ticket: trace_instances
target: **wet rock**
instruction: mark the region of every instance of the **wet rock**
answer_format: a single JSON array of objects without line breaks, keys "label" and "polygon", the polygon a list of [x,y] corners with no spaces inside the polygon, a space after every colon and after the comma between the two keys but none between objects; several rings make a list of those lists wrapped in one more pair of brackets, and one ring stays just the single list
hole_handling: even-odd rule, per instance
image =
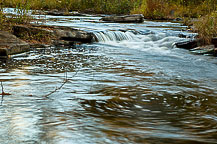
[{"label": "wet rock", "polygon": [[[203,45],[203,41],[200,39],[195,39],[191,40],[182,42],[178,42],[175,44],[177,48],[182,48],[190,50],[201,46]],[[217,48],[217,37],[213,38],[212,37],[211,44],[211,45],[215,45],[213,46]]]},{"label": "wet rock", "polygon": [[54,31],[54,35],[60,40],[62,40],[74,42],[90,43],[94,41],[95,37],[93,33],[88,32],[77,29],[75,29],[67,27],[57,27],[52,31]]},{"label": "wet rock", "polygon": [[127,23],[140,23],[144,22],[144,16],[141,14],[136,14],[134,15],[130,15],[116,16],[107,16],[102,18],[101,20],[103,21],[112,22]]},{"label": "wet rock", "polygon": [[181,48],[188,49],[189,50],[197,47],[200,46],[200,40],[191,40],[189,41],[178,42],[176,43],[175,44],[177,48]]},{"label": "wet rock", "polygon": [[178,37],[183,38],[193,38],[194,36],[195,35],[185,34],[178,34]]},{"label": "wet rock", "polygon": [[216,49],[214,45],[208,45],[204,46],[200,46],[190,50],[192,53],[200,55],[208,54],[209,55],[216,55]]},{"label": "wet rock", "polygon": [[183,21],[183,19],[181,18],[177,18],[173,21]]},{"label": "wet rock", "polygon": [[7,48],[1,48],[0,46],[0,59],[7,59],[8,57],[8,52]]},{"label": "wet rock", "polygon": [[45,12],[41,10],[33,10],[32,13],[32,15],[46,15],[46,12]]},{"label": "wet rock", "polygon": [[18,38],[14,35],[8,32],[2,31],[0,31],[0,54],[1,56],[10,55],[18,53],[21,53],[29,50],[30,48],[29,44]]},{"label": "wet rock", "polygon": [[66,47],[70,47],[75,45],[75,42],[71,41],[60,40],[56,40],[52,43],[56,46],[61,46]]},{"label": "wet rock", "polygon": [[30,44],[30,47],[33,48],[47,48],[48,46],[49,45],[41,44],[35,43],[37,44]]}]

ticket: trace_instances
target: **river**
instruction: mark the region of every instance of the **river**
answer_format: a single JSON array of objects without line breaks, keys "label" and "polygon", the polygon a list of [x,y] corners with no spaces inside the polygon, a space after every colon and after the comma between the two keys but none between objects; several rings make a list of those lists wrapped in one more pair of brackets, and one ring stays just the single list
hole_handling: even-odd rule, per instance
[{"label": "river", "polygon": [[83,17],[67,17],[45,16],[43,23],[50,25],[68,26],[94,32],[98,40],[90,44],[78,44],[69,48],[60,47],[36,48],[26,53],[15,55],[6,62],[0,62],[0,79],[3,83],[4,91],[11,94],[3,96],[0,108],[0,143],[14,144],[21,143],[33,144],[37,143],[48,144],[67,144],[106,143],[110,144],[135,143],[155,144],[172,143],[182,144],[209,143],[217,143],[217,58],[210,56],[196,55],[187,50],[175,48],[174,43],[188,39],[178,37],[182,35],[193,36],[194,34],[184,31],[187,27],[175,22],[151,21],[146,20],[140,24],[124,24],[99,22],[100,17],[87,16]]}]

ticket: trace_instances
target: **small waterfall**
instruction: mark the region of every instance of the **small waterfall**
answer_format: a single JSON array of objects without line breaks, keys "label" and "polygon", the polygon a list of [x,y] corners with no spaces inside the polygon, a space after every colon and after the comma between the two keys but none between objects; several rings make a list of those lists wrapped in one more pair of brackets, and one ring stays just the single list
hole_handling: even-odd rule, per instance
[{"label": "small waterfall", "polygon": [[136,37],[135,34],[131,33],[133,32],[129,32],[113,31],[104,31],[102,32],[95,32],[94,34],[96,38],[96,41],[101,42],[117,41],[130,40],[134,39]]}]

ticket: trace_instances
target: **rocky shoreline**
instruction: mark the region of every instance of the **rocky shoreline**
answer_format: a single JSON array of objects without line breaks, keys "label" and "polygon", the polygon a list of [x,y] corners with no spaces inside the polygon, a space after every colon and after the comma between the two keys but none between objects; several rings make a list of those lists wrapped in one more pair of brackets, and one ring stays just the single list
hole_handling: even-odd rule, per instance
[{"label": "rocky shoreline", "polygon": [[189,50],[194,53],[197,54],[203,55],[205,54],[210,55],[217,56],[217,39],[215,36],[213,39],[212,37],[211,43],[208,45],[204,45],[202,40],[200,39],[195,39],[187,41],[181,42],[176,43],[175,45],[177,48],[181,48]]},{"label": "rocky shoreline", "polygon": [[[57,26],[35,25],[14,25],[12,33],[4,31],[0,31],[0,59],[4,59],[11,55],[28,51],[32,48],[45,47],[53,45],[56,46],[72,46],[78,43],[91,43],[97,40],[93,33],[82,30],[61,26]],[[217,38],[212,38],[211,45],[207,46],[203,46],[201,40],[197,39],[187,41],[183,42],[179,42],[175,44],[177,48],[182,48],[187,49],[197,54],[209,54],[217,57]],[[100,21],[120,23],[140,23],[144,22],[144,17],[141,13],[136,15],[129,15],[115,16],[115,15],[103,17]],[[47,14],[61,16],[66,16],[65,12],[51,11],[46,13]],[[75,13],[68,13],[67,16],[70,14],[70,16],[85,16],[85,14]]]},{"label": "rocky shoreline", "polygon": [[[72,46],[76,43],[90,43],[95,41],[95,37],[92,33],[80,30],[67,27],[55,26],[46,26],[26,25],[17,25],[13,26],[13,32],[11,33],[4,31],[0,31],[0,59],[8,58],[8,55],[11,55],[28,51],[32,48],[45,47],[53,45],[56,46]],[[33,39],[44,39],[44,41],[36,41],[26,40],[30,38]]]}]

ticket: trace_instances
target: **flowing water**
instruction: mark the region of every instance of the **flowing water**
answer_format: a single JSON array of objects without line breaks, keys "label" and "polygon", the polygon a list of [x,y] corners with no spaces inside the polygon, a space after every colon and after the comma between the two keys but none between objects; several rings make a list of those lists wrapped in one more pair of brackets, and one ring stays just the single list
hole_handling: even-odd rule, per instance
[{"label": "flowing water", "polygon": [[0,143],[10,144],[25,143],[31,144],[40,143],[56,144],[89,143],[109,144],[132,143],[158,144],[163,143],[193,144],[200,143],[217,143],[217,58],[209,56],[194,55],[190,51],[173,47],[174,42],[186,40],[185,38],[180,38],[179,35],[193,36],[193,34],[183,31],[184,27],[180,23],[147,21],[141,24],[120,24],[99,22],[100,17],[63,17],[45,16],[46,25],[61,25],[74,27],[94,33],[97,38],[97,42],[90,44],[78,44],[70,48],[59,47],[39,48],[33,49],[29,52],[13,56],[6,63],[0,62],[0,81],[3,81],[4,92],[12,94],[3,96],[0,108]]}]

